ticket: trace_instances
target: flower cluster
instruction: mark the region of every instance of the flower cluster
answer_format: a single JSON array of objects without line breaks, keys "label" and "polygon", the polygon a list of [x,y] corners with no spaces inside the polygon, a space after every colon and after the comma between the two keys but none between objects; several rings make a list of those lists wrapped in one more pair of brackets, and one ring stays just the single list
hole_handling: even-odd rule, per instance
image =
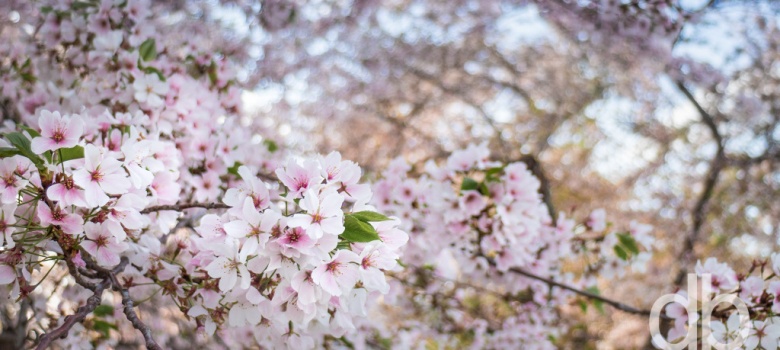
[{"label": "flower cluster", "polygon": [[[696,263],[695,270],[697,286],[688,286],[689,290],[693,287],[697,288],[697,295],[690,295],[684,290],[677,292],[685,299],[692,298],[696,299],[697,310],[693,310],[695,318],[691,320],[685,305],[674,303],[665,306],[666,314],[673,319],[673,325],[665,335],[668,341],[675,341],[685,337],[692,326],[701,327],[705,330],[705,336],[711,335],[715,341],[722,344],[739,342],[742,348],[750,350],[758,348],[765,349],[777,349],[780,341],[780,319],[776,316],[780,311],[780,277],[780,254],[774,252],[768,260],[755,260],[748,272],[738,275],[731,266],[712,257]],[[715,302],[703,303],[699,301],[713,301],[716,296],[720,298],[731,296],[739,300],[733,306],[726,303],[714,305]],[[741,302],[747,307],[749,318],[742,318],[735,306]],[[713,320],[708,324],[704,324],[704,314],[708,310]]]},{"label": "flower cluster", "polygon": [[205,331],[211,335],[219,323],[226,323],[232,327],[248,326],[258,343],[277,346],[310,347],[318,343],[317,336],[328,335],[338,338],[355,329],[352,318],[365,316],[366,300],[389,291],[384,272],[398,270],[398,251],[408,240],[407,234],[397,228],[399,221],[381,215],[365,202],[372,195],[366,185],[358,184],[360,169],[355,163],[340,160],[338,153],[332,153],[326,157],[300,163],[292,160],[276,171],[283,184],[283,197],[274,198],[263,181],[259,179],[245,166],[238,168],[244,184],[228,190],[224,197],[230,208],[223,215],[207,214],[195,229],[198,235],[192,238],[192,255],[185,267],[189,276],[201,279],[204,271],[208,277],[203,283],[209,286],[209,280],[219,280],[215,284],[197,291],[188,315],[204,320]]},{"label": "flower cluster", "polygon": [[[553,288],[542,279],[549,278],[582,290],[598,291],[596,276],[602,274],[623,275],[629,266],[641,270],[647,263],[655,245],[648,226],[632,222],[628,232],[609,231],[605,210],[595,210],[585,223],[579,225],[561,214],[554,222],[540,194],[540,180],[521,162],[505,164],[489,161],[489,149],[483,144],[456,151],[440,166],[431,161],[426,163],[422,174],[415,176],[410,166],[402,160],[394,161],[375,185],[374,203],[380,211],[393,214],[402,219],[401,229],[410,232],[411,239],[402,256],[407,271],[395,275],[393,300],[379,307],[384,313],[423,309],[428,315],[405,315],[406,322],[400,325],[389,323],[378,327],[378,338],[390,341],[388,328],[405,336],[391,339],[403,347],[432,341],[453,347],[494,348],[517,346],[552,348],[554,340],[563,328],[556,315],[556,307],[566,305],[574,294],[562,288]],[[431,314],[440,315],[438,328],[420,321]],[[566,270],[564,266],[567,262],[583,263],[586,269],[579,271]],[[496,313],[477,311],[482,308],[495,309]],[[452,333],[469,335],[465,337],[451,337]],[[428,298],[421,298],[420,288]]]},{"label": "flower cluster", "polygon": [[[4,35],[17,35],[20,40],[1,43],[2,102],[13,101],[0,130],[0,204],[0,282],[7,286],[0,293],[12,300],[34,300],[40,316],[33,325],[42,329],[41,346],[57,340],[65,348],[117,342],[110,332],[142,332],[149,348],[178,341],[172,329],[197,328],[204,334],[253,331],[254,337],[225,337],[225,341],[252,347],[315,347],[326,337],[338,338],[354,330],[353,319],[364,315],[365,303],[388,290],[384,272],[398,268],[398,251],[407,241],[396,220],[377,213],[367,202],[371,197],[370,186],[359,183],[362,173],[358,164],[341,160],[339,153],[282,166],[286,153],[267,135],[266,126],[241,116],[237,75],[226,48],[197,25],[187,36],[160,35],[170,23],[154,14],[155,4],[147,0],[113,1],[48,1],[29,13],[41,22],[33,36],[22,26],[8,28]],[[139,317],[135,310],[144,311],[147,301],[182,310],[177,316],[146,307],[151,317]],[[120,291],[121,300],[101,294],[107,288]],[[61,297],[48,298],[53,286],[65,289]],[[75,319],[88,320],[89,328],[71,322]],[[204,215],[204,208],[221,212]]]}]

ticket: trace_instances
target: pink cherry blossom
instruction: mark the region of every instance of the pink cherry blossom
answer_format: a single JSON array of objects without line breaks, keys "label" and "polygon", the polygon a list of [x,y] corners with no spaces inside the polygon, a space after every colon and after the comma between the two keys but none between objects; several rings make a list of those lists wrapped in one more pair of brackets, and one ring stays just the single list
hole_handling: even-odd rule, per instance
[{"label": "pink cherry blossom", "polygon": [[312,161],[305,161],[301,166],[297,161],[289,160],[285,168],[276,170],[276,174],[285,186],[290,189],[290,194],[295,198],[299,197],[306,191],[322,181],[317,163]]},{"label": "pink cherry blossom", "polygon": [[72,177],[66,175],[62,181],[51,185],[46,192],[48,198],[57,202],[60,206],[67,207],[73,205],[83,207],[87,205],[84,196],[84,191],[76,185]]},{"label": "pink cherry blossom", "polygon": [[711,282],[713,291],[724,290],[729,290],[734,288],[738,285],[736,273],[727,264],[718,262],[716,258],[708,258],[702,266],[701,261],[698,261],[695,268],[695,271],[699,276],[706,273],[711,274]]},{"label": "pink cherry blossom", "polygon": [[606,230],[606,212],[603,208],[599,208],[592,211],[588,219],[587,224],[590,229],[594,231],[599,232]]},{"label": "pink cherry blossom", "polygon": [[69,213],[64,209],[56,205],[53,209],[44,204],[38,205],[37,212],[39,221],[40,219],[41,226],[46,227],[52,225],[57,225],[65,233],[71,235],[82,235],[83,231],[83,219],[78,215]]},{"label": "pink cherry blossom", "polygon": [[773,281],[768,284],[767,293],[773,296],[772,301],[773,301],[772,308],[772,312],[776,313],[776,314],[780,313],[780,281]]},{"label": "pink cherry blossom", "polygon": [[168,93],[169,87],[167,83],[161,81],[156,74],[150,74],[140,75],[140,74],[136,76],[132,86],[135,92],[134,95],[135,99],[140,103],[144,103],[151,108],[155,108],[162,107],[164,103],[163,97]]},{"label": "pink cherry blossom", "polygon": [[83,168],[75,171],[73,177],[75,184],[84,189],[85,201],[89,206],[93,207],[105,205],[110,199],[107,195],[120,195],[126,193],[131,186],[119,161],[111,157],[107,157],[98,147],[88,144],[85,148],[85,163]]},{"label": "pink cherry blossom", "polygon": [[16,202],[11,204],[5,204],[0,207],[0,234],[3,238],[3,246],[7,249],[14,248],[15,244],[12,235],[17,229],[13,226],[17,221],[15,216],[15,212],[17,208]]},{"label": "pink cherry blossom", "polygon": [[67,148],[76,146],[83,132],[84,127],[84,123],[79,115],[63,116],[57,111],[53,112],[46,110],[42,110],[39,117],[39,126],[41,129],[40,136],[33,139],[31,143],[31,148],[34,153],[39,154],[49,151],[53,151],[62,148]]},{"label": "pink cherry blossom", "polygon": [[7,204],[16,203],[18,199],[19,191],[27,185],[30,182],[19,175],[17,166],[19,158],[15,157],[6,158],[0,159],[0,202]]},{"label": "pink cherry blossom", "polygon": [[240,277],[240,282],[238,287],[242,290],[246,290],[251,282],[249,272],[246,265],[247,259],[249,255],[255,254],[258,246],[255,240],[248,240],[240,247],[238,241],[231,238],[227,240],[224,246],[218,247],[221,255],[212,261],[205,269],[211,277],[220,279],[219,284],[220,291],[226,292],[232,290]]},{"label": "pink cherry blossom", "polygon": [[93,256],[98,264],[105,267],[111,267],[117,265],[120,261],[120,254],[125,251],[128,247],[127,243],[120,241],[118,242],[114,236],[104,224],[100,224],[89,222],[84,225],[84,229],[87,239],[81,243],[82,248],[88,253]]},{"label": "pink cherry blossom", "polygon": [[5,264],[0,264],[0,285],[8,285],[16,281],[17,276],[14,268]]},{"label": "pink cherry blossom", "polygon": [[339,250],[330,261],[323,263],[313,270],[311,277],[313,281],[325,291],[334,296],[340,296],[345,289],[353,287],[359,278],[358,265],[360,261],[360,257],[356,254],[350,251],[344,250]]},{"label": "pink cherry blossom", "polygon": [[338,235],[344,231],[342,205],[344,198],[335,191],[327,191],[323,193],[319,193],[314,189],[308,189],[304,195],[300,202],[300,207],[306,211],[306,214],[296,214],[288,221],[288,225],[305,229],[307,234],[314,239],[318,239],[326,234]]}]

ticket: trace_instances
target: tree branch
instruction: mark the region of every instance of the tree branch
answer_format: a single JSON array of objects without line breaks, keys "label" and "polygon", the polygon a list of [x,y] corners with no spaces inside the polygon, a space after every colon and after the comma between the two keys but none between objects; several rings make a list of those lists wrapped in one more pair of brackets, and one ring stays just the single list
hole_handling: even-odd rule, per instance
[{"label": "tree branch", "polygon": [[540,190],[544,203],[553,222],[553,226],[557,226],[557,213],[554,206],[550,189],[550,184],[549,180],[546,176],[541,164],[533,155],[525,155],[520,158],[520,161],[526,164],[533,175],[539,179],[540,183]]},{"label": "tree branch", "polygon": [[[123,257],[118,265],[111,269],[101,269],[98,273],[104,278],[101,282],[94,284],[94,288],[84,287],[94,291],[93,295],[88,299],[86,304],[78,308],[75,314],[67,316],[61,326],[54,329],[41,336],[36,349],[40,350],[48,348],[54,340],[65,337],[71,328],[77,323],[81,322],[101,304],[102,300],[102,293],[111,283],[110,275],[123,271],[129,262],[128,257]],[[89,264],[91,260],[84,260]],[[107,270],[107,274],[101,272]]]},{"label": "tree branch", "polygon": [[717,145],[717,151],[710,163],[710,168],[705,180],[704,188],[696,204],[692,213],[693,225],[690,232],[683,243],[683,247],[678,259],[681,263],[680,270],[675,279],[675,285],[681,285],[684,281],[688,270],[687,266],[691,264],[695,256],[693,249],[698,238],[705,219],[708,203],[712,196],[720,174],[725,164],[725,159],[724,142],[713,117],[700,105],[693,95],[685,86],[682,81],[678,81],[677,86],[694,106],[700,114],[702,121],[708,128]]},{"label": "tree branch", "polygon": [[94,293],[91,297],[89,297],[86,304],[78,308],[75,314],[67,316],[62,325],[48,332],[41,337],[37,346],[36,349],[40,350],[48,348],[54,340],[65,337],[69,331],[75,324],[83,321],[87,315],[94,311],[100,304],[102,300],[102,293],[110,285],[110,280],[106,278],[95,286]]},{"label": "tree branch", "polygon": [[122,286],[113,271],[109,276],[114,288],[119,291],[122,296],[122,303],[124,307],[123,310],[127,318],[137,330],[141,332],[145,341],[147,349],[155,350],[159,350],[163,349],[154,341],[152,334],[151,329],[140,320],[134,309],[133,301],[127,289]]},{"label": "tree branch", "polygon": [[[510,271],[532,279],[543,282],[552,287],[557,287],[574,293],[592,300],[597,300],[609,305],[618,310],[632,314],[648,316],[651,314],[650,310],[639,309],[622,303],[593,293],[581,290],[576,288],[553,280],[549,278],[542,277],[520,268],[513,267],[508,270]],[[496,261],[483,255],[491,266],[496,266]],[[663,319],[670,319],[670,317],[663,314],[659,315]]]},{"label": "tree branch", "polygon": [[154,212],[170,210],[177,211],[181,211],[187,209],[194,208],[217,209],[224,209],[231,208],[227,205],[222,203],[178,203],[180,204],[168,205],[162,205],[149,207],[144,209],[139,212],[142,214],[146,214]]}]

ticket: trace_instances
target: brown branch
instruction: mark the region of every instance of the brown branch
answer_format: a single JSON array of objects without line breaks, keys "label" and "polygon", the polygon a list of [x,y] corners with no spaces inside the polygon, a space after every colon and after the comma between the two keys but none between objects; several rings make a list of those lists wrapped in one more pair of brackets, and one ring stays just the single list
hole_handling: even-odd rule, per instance
[{"label": "brown branch", "polygon": [[551,218],[552,218],[553,226],[557,226],[557,213],[553,203],[550,188],[550,183],[544,171],[540,162],[532,155],[526,155],[520,158],[520,161],[526,164],[533,175],[539,179],[540,183],[540,191],[547,210]]},{"label": "brown branch", "polygon": [[48,348],[54,340],[65,337],[69,331],[75,324],[83,321],[87,315],[94,311],[100,304],[102,300],[102,293],[110,285],[110,280],[106,278],[95,286],[94,293],[91,297],[89,297],[86,304],[78,308],[75,314],[66,317],[62,325],[52,330],[41,336],[36,349],[40,350]]},{"label": "brown branch", "polygon": [[697,241],[704,222],[709,201],[711,199],[720,174],[725,164],[725,159],[724,142],[713,117],[700,105],[693,95],[685,86],[682,81],[678,81],[677,86],[694,106],[700,114],[702,121],[708,128],[717,145],[717,151],[710,163],[710,168],[705,180],[704,188],[696,204],[692,213],[693,224],[690,232],[683,243],[683,248],[679,255],[678,260],[681,264],[680,270],[675,279],[675,285],[681,285],[684,281],[688,270],[687,266],[691,264],[695,256],[694,251],[695,242]]},{"label": "brown branch", "polygon": [[[86,304],[78,308],[75,314],[67,316],[61,326],[54,329],[41,336],[36,349],[40,350],[49,347],[54,340],[65,337],[71,328],[77,323],[81,322],[101,304],[103,291],[111,284],[111,279],[108,274],[114,274],[123,271],[129,262],[128,257],[123,257],[118,265],[111,269],[105,269],[101,268],[98,272],[104,279],[100,282],[94,285],[94,288],[84,287],[94,291],[94,294],[88,299]],[[94,263],[88,255],[84,257],[88,265]],[[101,273],[106,270],[107,274]]]},{"label": "brown branch", "polygon": [[[639,309],[622,303],[593,293],[581,290],[576,288],[553,280],[549,278],[542,277],[517,267],[513,267],[508,270],[510,271],[535,280],[543,282],[552,287],[557,287],[569,291],[586,298],[599,301],[611,306],[616,309],[624,312],[632,314],[648,316],[651,314],[650,310]],[[496,266],[496,261],[483,255],[491,266]],[[663,319],[670,319],[668,315],[662,314],[659,316]]]},{"label": "brown branch", "polygon": [[154,206],[143,209],[140,213],[143,214],[148,214],[154,212],[170,210],[177,211],[181,211],[187,209],[195,208],[214,209],[224,209],[231,208],[227,205],[222,203],[178,203],[180,204],[168,205],[164,205]]},{"label": "brown branch", "polygon": [[128,320],[132,323],[133,327],[141,332],[145,341],[147,349],[155,350],[159,350],[163,349],[154,341],[152,334],[151,329],[140,320],[134,309],[133,301],[127,289],[122,286],[113,271],[109,276],[114,288],[119,291],[122,296],[122,303],[124,307],[123,310]]}]

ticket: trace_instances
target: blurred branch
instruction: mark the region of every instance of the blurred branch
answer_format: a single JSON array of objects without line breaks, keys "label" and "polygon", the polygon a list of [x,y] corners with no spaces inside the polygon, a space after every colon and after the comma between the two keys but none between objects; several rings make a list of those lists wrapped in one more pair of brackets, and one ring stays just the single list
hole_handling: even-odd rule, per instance
[{"label": "blurred branch", "polygon": [[451,87],[446,86],[440,79],[424,71],[410,65],[403,63],[406,69],[415,75],[419,78],[428,82],[439,88],[443,92],[458,98],[463,102],[467,104],[473,108],[491,128],[494,132],[496,141],[500,144],[503,149],[504,157],[508,156],[508,151],[506,148],[506,144],[502,138],[502,131],[495,122],[479,103],[473,100],[463,92]]},{"label": "blurred branch", "polygon": [[720,174],[725,165],[725,156],[723,139],[712,116],[700,105],[691,92],[687,89],[682,81],[678,81],[677,86],[690,102],[692,103],[699,113],[703,123],[706,125],[717,145],[717,150],[715,155],[710,162],[710,168],[705,180],[704,188],[692,212],[693,225],[683,244],[682,250],[679,255],[678,260],[681,264],[680,269],[675,279],[675,284],[679,285],[683,283],[688,270],[687,266],[690,265],[695,257],[694,250],[695,242],[697,241],[705,219],[708,204],[712,196]]},{"label": "blurred branch", "polygon": [[544,202],[548,212],[553,221],[553,225],[557,227],[557,213],[553,204],[549,181],[540,162],[532,155],[525,155],[520,158],[520,161],[526,164],[533,175],[539,179],[540,183],[540,191]]},{"label": "blurred branch", "polygon": [[[544,283],[551,287],[557,287],[574,293],[589,299],[599,301],[611,306],[616,309],[624,312],[632,314],[649,316],[651,314],[650,310],[639,309],[622,303],[590,292],[581,290],[576,288],[553,280],[549,278],[542,277],[520,268],[512,267],[509,271]],[[496,263],[494,259],[483,256],[491,266],[495,267]],[[663,319],[670,319],[664,313],[659,316]]]}]

